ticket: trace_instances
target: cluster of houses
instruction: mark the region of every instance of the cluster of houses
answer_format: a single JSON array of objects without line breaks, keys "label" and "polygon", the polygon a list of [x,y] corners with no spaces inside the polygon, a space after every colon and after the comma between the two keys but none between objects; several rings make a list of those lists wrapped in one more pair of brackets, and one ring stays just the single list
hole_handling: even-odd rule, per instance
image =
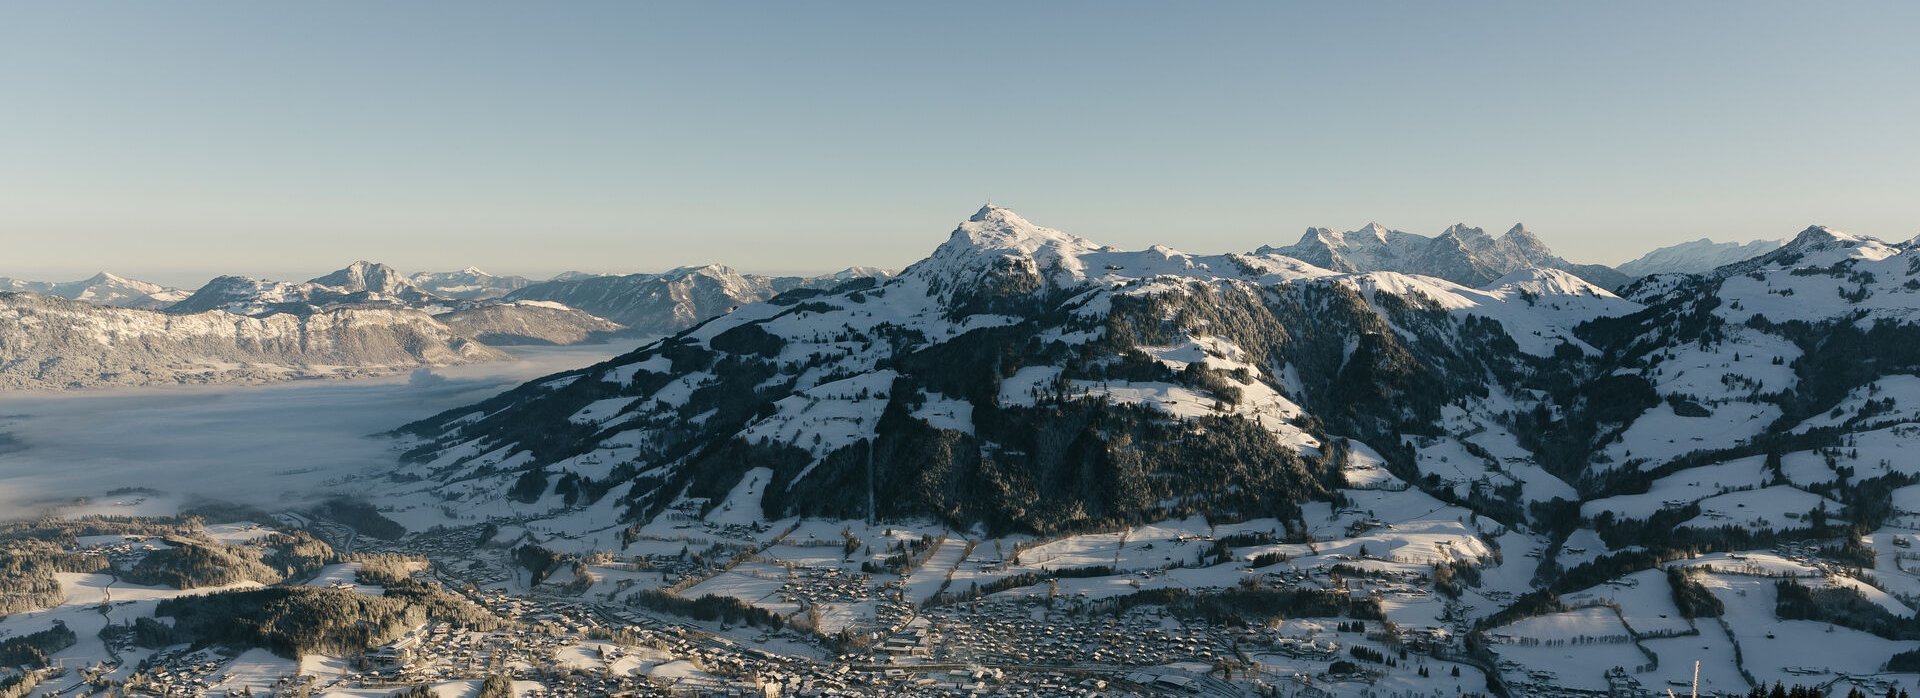
[{"label": "cluster of houses", "polygon": [[780,599],[788,603],[799,603],[803,607],[867,600],[871,595],[870,574],[851,572],[835,567],[795,566],[790,577],[777,592]]},{"label": "cluster of houses", "polygon": [[935,661],[964,661],[1019,664],[1066,664],[1083,663],[1132,666],[1153,666],[1186,661],[1211,663],[1231,652],[1232,629],[1169,623],[1162,608],[1150,607],[1135,608],[1120,617],[1080,618],[1047,607],[1036,597],[1002,599],[990,597],[979,602],[932,608],[925,612],[940,640],[930,654]]},{"label": "cluster of houses", "polygon": [[[204,696],[231,677],[224,669],[233,654],[220,654],[207,650],[192,651],[163,651],[148,658],[135,670],[125,685],[127,694],[138,696]],[[299,679],[294,677],[282,678],[281,688]]]},{"label": "cluster of houses", "polygon": [[136,565],[150,553],[174,547],[158,537],[139,535],[126,536],[104,536],[96,538],[109,538],[114,540],[101,540],[91,541],[84,539],[76,549],[79,554],[86,556],[104,556],[112,566],[119,569],[129,569]]}]

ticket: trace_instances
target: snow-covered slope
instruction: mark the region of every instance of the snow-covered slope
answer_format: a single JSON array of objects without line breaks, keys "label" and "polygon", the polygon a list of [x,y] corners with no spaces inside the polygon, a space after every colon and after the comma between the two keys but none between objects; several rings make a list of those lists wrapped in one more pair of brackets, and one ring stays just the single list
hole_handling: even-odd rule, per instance
[{"label": "snow-covered slope", "polygon": [[1647,276],[1657,274],[1696,274],[1709,272],[1718,267],[1760,256],[1785,245],[1785,240],[1756,240],[1745,243],[1726,242],[1720,243],[1704,238],[1697,240],[1660,248],[1617,267],[1620,272],[1633,276]]},{"label": "snow-covered slope", "polygon": [[624,326],[557,303],[545,301],[519,301],[451,311],[435,317],[455,332],[494,346],[533,344],[569,345],[587,342],[624,331]]},{"label": "snow-covered slope", "polygon": [[1341,233],[1325,228],[1310,228],[1296,244],[1283,247],[1263,247],[1260,252],[1290,256],[1327,268],[1342,272],[1389,271],[1442,278],[1469,286],[1481,286],[1516,271],[1531,268],[1563,269],[1605,288],[1614,288],[1629,280],[1627,276],[1604,266],[1573,264],[1554,255],[1539,238],[1518,223],[1499,238],[1460,223],[1431,238],[1413,233],[1391,230],[1372,222],[1359,230]]},{"label": "snow-covered slope", "polygon": [[409,310],[338,309],[303,315],[279,314],[257,319],[218,311],[182,315],[108,307],[35,294],[0,293],[0,388],[60,389],[104,386],[282,380],[291,378],[351,376],[398,372],[420,367],[505,359],[506,355],[455,333],[426,314]]},{"label": "snow-covered slope", "polygon": [[[1559,469],[1581,478],[1587,499],[1581,510],[1602,533],[1615,532],[1621,522],[1662,520],[1699,530],[1682,538],[1728,546],[1779,537],[1835,536],[1844,524],[1878,526],[1892,513],[1889,491],[1920,481],[1920,471],[1898,456],[1920,427],[1909,407],[1920,403],[1909,377],[1920,370],[1920,259],[1909,244],[1892,244],[1816,226],[1804,231],[1777,250],[1700,275],[1659,275],[1636,282],[1628,294],[1648,306],[1642,312],[1605,319],[1581,328],[1579,335],[1603,351],[1594,391],[1556,401],[1534,417]],[[1615,538],[1617,544],[1670,545],[1675,535],[1658,527]],[[1589,413],[1584,425],[1564,418],[1579,411]]]}]

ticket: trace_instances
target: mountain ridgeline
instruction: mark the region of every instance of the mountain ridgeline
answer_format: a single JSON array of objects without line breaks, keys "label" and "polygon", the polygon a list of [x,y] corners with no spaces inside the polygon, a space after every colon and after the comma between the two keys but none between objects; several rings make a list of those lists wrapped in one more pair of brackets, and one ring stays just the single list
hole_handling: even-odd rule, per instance
[{"label": "mountain ridgeline", "polygon": [[17,321],[0,327],[0,388],[64,389],[119,385],[272,381],[292,378],[376,375],[433,366],[511,358],[492,346],[581,344],[673,333],[744,304],[766,300],[785,290],[831,286],[857,279],[886,276],[886,272],[859,268],[815,278],[752,276],[716,266],[623,276],[566,275],[538,284],[521,277],[492,275],[475,268],[407,276],[384,264],[361,261],[303,283],[221,275],[191,293],[103,273],[79,282],[51,283],[0,279],[0,319]]},{"label": "mountain ridgeline", "polygon": [[[931,256],[891,279],[853,282],[831,290],[802,289],[740,309],[609,362],[541,379],[481,403],[405,427],[415,442],[396,478],[424,483],[453,500],[507,495],[531,506],[608,508],[625,521],[645,522],[668,512],[698,516],[720,507],[756,506],[765,517],[930,518],[997,531],[1058,532],[1195,514],[1224,519],[1278,516],[1295,536],[1302,502],[1339,499],[1353,472],[1391,471],[1418,481],[1416,437],[1447,437],[1451,407],[1559,392],[1600,368],[1596,350],[1574,333],[1579,322],[1640,308],[1565,271],[1518,270],[1481,289],[1393,272],[1339,273],[1272,252],[1193,257],[1162,247],[1127,253],[1032,224],[1007,209],[986,207],[964,223]],[[1489,510],[1517,507],[1490,490],[1461,497],[1484,499]]]},{"label": "mountain ridgeline", "polygon": [[602,275],[570,275],[516,289],[504,296],[509,301],[539,301],[560,303],[621,324],[642,335],[663,335],[681,331],[745,304],[764,301],[786,291],[798,289],[822,289],[864,278],[886,279],[887,271],[855,267],[836,274],[814,277],[787,277],[746,274],[720,264],[697,267],[682,267],[658,274]]},{"label": "mountain ridgeline", "polygon": [[147,309],[159,309],[176,303],[188,296],[188,292],[134,279],[128,279],[104,271],[84,280],[69,282],[45,282],[0,278],[0,291],[45,295],[107,306]]},{"label": "mountain ridgeline", "polygon": [[[626,333],[624,326],[559,304],[458,299],[430,292],[384,264],[360,262],[302,284],[224,275],[190,294],[105,274],[70,284],[7,283],[31,292],[0,292],[0,389],[60,389],[192,383],[262,382],[302,378],[372,376],[432,367],[512,358],[488,344],[568,344],[605,339]],[[477,269],[459,279],[430,275],[429,280],[472,285],[485,283]]]},{"label": "mountain ridgeline", "polygon": [[0,292],[0,389],[57,389],[166,384],[275,381],[293,378],[365,376],[407,371],[415,368],[505,359],[505,354],[459,334],[426,313],[413,310],[337,308],[305,314],[276,314],[256,318],[213,312],[179,315],[128,308],[116,308],[36,294]]},{"label": "mountain ridgeline", "polygon": [[1604,288],[1617,288],[1633,277],[1604,265],[1574,264],[1554,255],[1538,237],[1518,223],[1499,238],[1465,224],[1452,225],[1435,238],[1394,230],[1372,223],[1358,230],[1342,233],[1325,228],[1311,228],[1294,246],[1261,248],[1260,252],[1288,255],[1331,270],[1345,272],[1390,271],[1436,277],[1469,286],[1480,286],[1519,270],[1536,268],[1564,270]]}]

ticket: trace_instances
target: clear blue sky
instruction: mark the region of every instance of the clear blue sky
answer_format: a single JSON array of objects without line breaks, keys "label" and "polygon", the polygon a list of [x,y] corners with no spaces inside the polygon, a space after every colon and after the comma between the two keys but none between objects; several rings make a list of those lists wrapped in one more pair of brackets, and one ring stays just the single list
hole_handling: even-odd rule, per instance
[{"label": "clear blue sky", "polygon": [[826,270],[853,264],[900,266],[922,256],[988,195],[1038,222],[1126,248],[1161,243],[1200,253],[1293,242],[1307,225],[1352,229],[1370,221],[1430,235],[1457,221],[1500,230],[1521,220],[1569,259],[1615,263],[1678,239],[1785,237],[1814,222],[1897,240],[1920,230],[1920,3],[945,3],[473,3],[44,2],[0,6],[0,275],[69,277],[101,268],[188,284],[222,272],[306,277],[363,257],[417,270],[478,265],[495,271],[650,270],[713,260],[760,271]]}]

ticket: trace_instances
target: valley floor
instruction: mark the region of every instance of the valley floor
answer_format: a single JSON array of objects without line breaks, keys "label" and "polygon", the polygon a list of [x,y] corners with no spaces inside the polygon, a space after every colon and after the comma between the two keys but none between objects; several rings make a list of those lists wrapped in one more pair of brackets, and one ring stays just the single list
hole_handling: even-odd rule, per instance
[{"label": "valley floor", "polygon": [[[371,668],[359,654],[278,657],[262,649],[181,646],[141,649],[99,637],[101,628],[153,613],[156,601],[189,592],[121,583],[109,574],[61,574],[62,605],[0,620],[0,638],[17,637],[64,622],[82,641],[54,655],[70,670],[47,685],[77,687],[85,679],[177,688],[198,696],[302,688],[316,695],[384,696],[411,685],[429,685],[436,695],[474,696],[487,676],[510,676],[519,695],[596,695],[615,690],[659,694],[781,687],[789,695],[1127,694],[1433,696],[1497,692],[1527,696],[1652,695],[1689,681],[1695,660],[1706,690],[1737,693],[1776,682],[1874,691],[1914,686],[1920,675],[1883,672],[1888,656],[1920,646],[1821,623],[1780,619],[1775,612],[1777,582],[1854,587],[1901,616],[1913,613],[1897,596],[1876,590],[1920,584],[1900,554],[1886,554],[1871,586],[1799,546],[1681,560],[1726,608],[1721,618],[1685,618],[1661,570],[1634,573],[1562,598],[1566,609],[1484,629],[1484,651],[1465,642],[1479,621],[1529,591],[1542,542],[1441,504],[1416,491],[1354,490],[1351,508],[1311,510],[1312,543],[1263,542],[1281,526],[1271,519],[1216,526],[1194,519],[1063,538],[979,538],[929,525],[797,520],[751,525],[694,519],[656,522],[618,553],[594,546],[595,533],[563,518],[488,521],[448,515],[429,503],[395,505],[386,514],[419,533],[387,542],[299,514],[267,522],[271,528],[303,526],[344,553],[395,552],[431,559],[423,575],[513,621],[513,630],[475,631],[434,622],[411,629],[412,657],[394,669]],[[744,619],[692,618],[648,600],[657,589],[685,598],[717,597],[779,616],[781,628]],[[1188,602],[1236,594],[1259,603],[1300,592],[1323,592],[1342,604],[1332,611],[1297,606],[1275,614]],[[582,557],[536,584],[513,551],[529,541]],[[379,596],[348,564],[326,567],[300,583]],[[1435,589],[1435,566],[1458,562],[1478,570],[1479,584],[1461,584],[1458,597]],[[242,544],[266,529],[243,523],[208,527],[208,537]],[[76,550],[138,546],[137,541],[99,535],[78,541]],[[1880,531],[1889,549],[1914,531]],[[908,563],[889,567],[885,559],[904,547]]]}]

